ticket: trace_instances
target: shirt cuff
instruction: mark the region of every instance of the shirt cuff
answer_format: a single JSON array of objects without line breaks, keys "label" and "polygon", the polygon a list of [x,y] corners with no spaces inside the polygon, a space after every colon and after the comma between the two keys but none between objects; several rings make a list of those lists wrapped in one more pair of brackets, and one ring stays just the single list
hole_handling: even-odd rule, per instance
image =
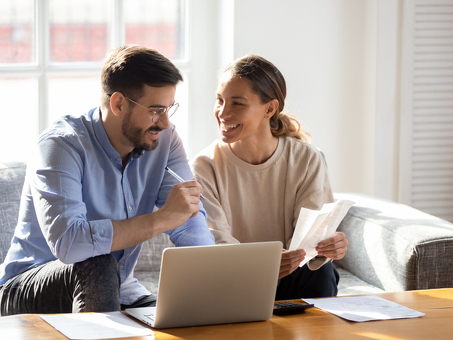
[{"label": "shirt cuff", "polygon": [[328,262],[332,261],[332,260],[323,256],[316,256],[307,263],[308,268],[313,271],[317,270],[318,269]]},{"label": "shirt cuff", "polygon": [[93,248],[93,256],[97,256],[106,254],[110,253],[113,241],[113,226],[111,220],[97,220],[95,221],[90,221],[89,223],[91,227],[91,231],[93,242],[94,247]]}]

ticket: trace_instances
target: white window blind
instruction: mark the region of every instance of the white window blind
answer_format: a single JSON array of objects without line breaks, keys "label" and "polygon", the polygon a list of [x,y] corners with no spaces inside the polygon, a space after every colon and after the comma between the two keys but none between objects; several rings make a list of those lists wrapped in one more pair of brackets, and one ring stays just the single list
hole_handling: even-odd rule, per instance
[{"label": "white window blind", "polygon": [[414,207],[431,214],[453,222],[453,0],[416,0],[406,2],[403,36],[402,119],[401,129],[402,133],[401,160],[402,201]]}]

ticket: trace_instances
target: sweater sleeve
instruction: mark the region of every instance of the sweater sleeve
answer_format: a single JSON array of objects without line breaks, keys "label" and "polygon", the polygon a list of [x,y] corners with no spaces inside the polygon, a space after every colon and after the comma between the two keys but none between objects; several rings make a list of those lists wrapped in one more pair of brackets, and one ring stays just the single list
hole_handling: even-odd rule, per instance
[{"label": "sweater sleeve", "polygon": [[[305,176],[299,184],[295,203],[293,223],[293,228],[297,227],[296,226],[300,211],[302,207],[315,210],[320,210],[325,203],[330,203],[334,201],[333,194],[328,177],[326,165],[321,153],[312,147],[312,154],[305,170]],[[317,256],[308,262],[307,265],[311,270],[316,270],[331,260],[323,256]]]},{"label": "sweater sleeve", "polygon": [[216,244],[225,244],[240,243],[237,239],[232,236],[231,226],[229,225],[227,217],[220,201],[219,187],[216,181],[215,168],[214,163],[208,158],[204,156],[199,156],[192,161],[192,170],[197,180],[203,188],[203,195],[205,198],[203,202],[207,215],[207,220],[208,226],[214,236]]}]

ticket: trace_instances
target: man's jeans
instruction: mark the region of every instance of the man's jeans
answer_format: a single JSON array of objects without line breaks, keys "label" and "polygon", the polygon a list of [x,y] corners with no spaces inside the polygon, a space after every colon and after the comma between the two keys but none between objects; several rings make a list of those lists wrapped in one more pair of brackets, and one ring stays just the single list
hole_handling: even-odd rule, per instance
[{"label": "man's jeans", "polygon": [[119,301],[121,284],[118,265],[113,256],[109,254],[91,258],[81,262],[67,265],[57,260],[49,262],[36,268],[31,269],[12,278],[0,287],[0,315],[2,316],[25,313],[39,313],[43,314],[58,313],[119,311],[121,306]]}]

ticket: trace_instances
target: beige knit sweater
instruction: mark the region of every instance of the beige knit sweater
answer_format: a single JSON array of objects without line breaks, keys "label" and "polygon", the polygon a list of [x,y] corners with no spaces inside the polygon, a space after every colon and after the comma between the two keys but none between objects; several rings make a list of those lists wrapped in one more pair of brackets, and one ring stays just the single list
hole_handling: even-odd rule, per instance
[{"label": "beige knit sweater", "polygon": [[[192,169],[197,179],[203,188],[203,194],[206,199],[202,201],[208,215],[208,223],[217,243],[239,243],[270,241],[281,241],[288,250],[301,207],[319,210],[323,204],[333,202],[333,196],[323,158],[319,151],[311,145],[290,137],[280,137],[275,153],[264,164],[252,165],[241,160],[231,151],[228,145],[218,140],[199,153],[191,163]],[[323,257],[318,265],[308,265],[312,270],[324,263]]]}]

